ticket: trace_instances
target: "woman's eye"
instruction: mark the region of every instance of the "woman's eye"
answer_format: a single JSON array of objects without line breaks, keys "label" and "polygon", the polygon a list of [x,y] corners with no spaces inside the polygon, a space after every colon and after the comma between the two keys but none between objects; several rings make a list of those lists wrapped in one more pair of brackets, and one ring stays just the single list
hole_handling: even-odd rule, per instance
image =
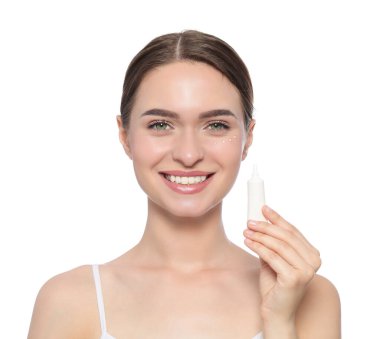
[{"label": "woman's eye", "polygon": [[167,130],[170,129],[170,125],[167,122],[163,121],[157,121],[150,124],[149,124],[148,128],[151,129],[159,131]]},{"label": "woman's eye", "polygon": [[215,131],[220,131],[229,129],[229,127],[226,123],[222,122],[212,122],[206,127],[209,129]]}]

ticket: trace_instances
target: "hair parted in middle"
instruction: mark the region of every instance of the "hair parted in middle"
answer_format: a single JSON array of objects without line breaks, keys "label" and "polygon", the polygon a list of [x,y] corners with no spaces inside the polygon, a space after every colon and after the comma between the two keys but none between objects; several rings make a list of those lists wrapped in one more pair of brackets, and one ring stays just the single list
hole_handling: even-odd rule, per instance
[{"label": "hair parted in middle", "polygon": [[123,86],[123,91],[120,110],[124,128],[128,128],[130,116],[137,91],[145,75],[150,71],[160,66],[179,61],[184,61],[203,62],[213,67],[227,77],[232,84],[236,87],[240,95],[246,129],[248,129],[249,124],[252,119],[253,105],[253,90],[251,80],[248,69],[240,57],[232,47],[224,41],[217,37],[209,34],[194,30],[186,30],[180,33],[172,33],[159,36],[148,43],[132,60],[127,69]]}]

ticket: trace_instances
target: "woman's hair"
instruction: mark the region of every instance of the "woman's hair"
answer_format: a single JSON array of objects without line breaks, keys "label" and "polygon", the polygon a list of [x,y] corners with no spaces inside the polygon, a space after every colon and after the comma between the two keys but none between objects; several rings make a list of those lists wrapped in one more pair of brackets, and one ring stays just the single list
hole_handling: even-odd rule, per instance
[{"label": "woman's hair", "polygon": [[124,127],[128,127],[130,116],[138,88],[144,77],[148,72],[158,67],[178,61],[192,61],[205,63],[213,67],[227,77],[232,84],[236,87],[240,94],[242,107],[244,111],[245,128],[247,129],[252,118],[253,104],[253,89],[249,73],[247,68],[242,60],[232,47],[222,40],[212,35],[193,30],[186,30],[180,33],[165,34],[154,39],[145,46],[132,60],[126,72],[123,87],[123,91],[121,103],[121,115]]}]

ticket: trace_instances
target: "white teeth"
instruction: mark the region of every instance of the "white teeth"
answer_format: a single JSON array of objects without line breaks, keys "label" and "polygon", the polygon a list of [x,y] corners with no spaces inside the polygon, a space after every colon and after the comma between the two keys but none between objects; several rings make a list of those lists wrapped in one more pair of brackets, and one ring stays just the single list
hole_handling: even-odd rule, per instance
[{"label": "white teeth", "polygon": [[165,174],[165,178],[170,181],[178,184],[189,185],[198,183],[202,182],[206,180],[206,176],[200,176],[186,177],[182,177],[178,176],[170,175]]}]

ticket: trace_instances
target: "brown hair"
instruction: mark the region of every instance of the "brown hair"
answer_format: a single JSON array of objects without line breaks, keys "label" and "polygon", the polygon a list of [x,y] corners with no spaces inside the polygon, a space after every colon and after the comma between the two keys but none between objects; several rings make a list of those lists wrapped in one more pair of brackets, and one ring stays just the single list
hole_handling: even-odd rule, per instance
[{"label": "brown hair", "polygon": [[249,73],[247,68],[242,60],[232,47],[222,40],[212,35],[193,30],[186,30],[180,33],[165,34],[154,39],[145,46],[133,59],[129,65],[124,80],[121,104],[121,115],[124,127],[128,127],[130,115],[134,102],[138,87],[146,74],[157,67],[178,61],[194,61],[206,63],[221,72],[239,91],[243,110],[246,129],[247,129],[252,118],[253,104],[253,89]]}]

